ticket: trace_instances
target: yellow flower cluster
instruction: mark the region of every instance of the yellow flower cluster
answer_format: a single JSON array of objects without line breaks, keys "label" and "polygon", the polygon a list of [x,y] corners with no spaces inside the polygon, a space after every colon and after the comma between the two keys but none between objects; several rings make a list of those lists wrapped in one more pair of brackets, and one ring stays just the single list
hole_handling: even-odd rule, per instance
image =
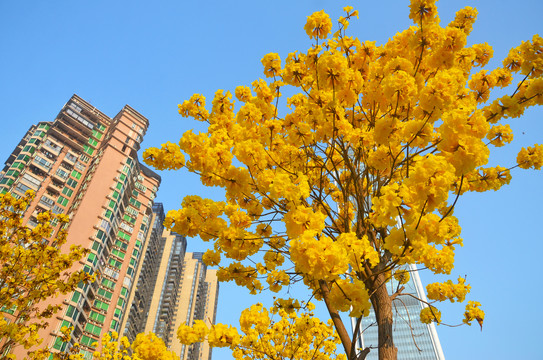
[{"label": "yellow flower cluster", "polygon": [[517,158],[517,162],[520,167],[525,169],[532,168],[539,170],[543,165],[543,145],[535,144],[533,147],[523,148],[521,150],[518,154]]},{"label": "yellow flower cluster", "polygon": [[329,16],[322,10],[315,13],[310,16],[308,16],[306,24],[304,28],[307,34],[311,38],[317,38],[322,39],[326,38],[331,31],[332,27],[332,22]]},{"label": "yellow flower cluster", "polygon": [[420,319],[422,323],[429,324],[432,322],[440,323],[441,321],[441,312],[436,308],[432,306],[428,306],[423,308],[420,313]]},{"label": "yellow flower cluster", "polygon": [[466,305],[463,322],[468,325],[471,325],[472,320],[476,320],[482,328],[483,321],[485,316],[484,311],[480,309],[481,304],[479,302],[473,301],[468,301],[468,304]]},{"label": "yellow flower cluster", "polygon": [[458,284],[454,284],[451,280],[441,283],[433,283],[426,286],[428,298],[432,300],[443,301],[448,299],[452,302],[458,301],[459,302],[463,302],[467,293],[469,293],[471,286],[465,284],[465,279],[459,276],[458,280]]}]

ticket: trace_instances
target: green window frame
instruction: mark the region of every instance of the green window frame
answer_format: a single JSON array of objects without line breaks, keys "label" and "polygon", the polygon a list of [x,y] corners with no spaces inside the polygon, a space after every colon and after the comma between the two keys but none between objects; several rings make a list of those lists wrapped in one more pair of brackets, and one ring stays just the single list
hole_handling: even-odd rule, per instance
[{"label": "green window frame", "polygon": [[66,195],[67,197],[71,197],[73,193],[73,190],[66,187],[64,187],[62,191],[62,194]]},{"label": "green window frame", "polygon": [[94,151],[96,151],[92,147],[88,145],[84,145],[83,148],[83,152],[89,155],[93,155]]},{"label": "green window frame", "polygon": [[117,249],[112,249],[111,253],[118,257],[119,257],[119,258],[124,260],[125,256],[125,253],[121,251],[120,251]]},{"label": "green window frame", "polygon": [[92,320],[102,324],[105,322],[105,315],[99,313],[92,310],[89,316]]},{"label": "green window frame", "polygon": [[66,206],[68,204],[69,200],[66,198],[62,196],[59,196],[57,200],[57,203],[63,206]]},{"label": "green window frame", "polygon": [[109,304],[106,303],[99,300],[95,300],[95,301],[93,306],[98,309],[101,310],[106,311],[107,313],[109,305]]},{"label": "green window frame", "polygon": [[82,175],[83,174],[75,170],[73,170],[71,174],[72,177],[79,180],[80,178],[81,180]]},{"label": "green window frame", "polygon": [[102,278],[102,280],[101,284],[106,287],[112,290],[114,290],[116,283],[106,278]]},{"label": "green window frame", "polygon": [[96,340],[92,338],[85,335],[84,334],[81,338],[81,339],[80,343],[88,347],[93,349],[97,347],[93,345],[97,345],[97,344]]},{"label": "green window frame", "polygon": [[72,187],[72,188],[76,188],[78,184],[79,183],[72,178],[69,178],[67,181],[66,185]]}]

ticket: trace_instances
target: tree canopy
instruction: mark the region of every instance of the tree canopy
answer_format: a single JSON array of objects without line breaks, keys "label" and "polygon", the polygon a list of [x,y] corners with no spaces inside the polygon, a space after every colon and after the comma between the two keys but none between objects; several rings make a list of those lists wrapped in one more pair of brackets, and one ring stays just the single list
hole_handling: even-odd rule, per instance
[{"label": "tree canopy", "polygon": [[[180,115],[208,123],[207,132],[187,131],[177,144],[169,142],[143,152],[146,163],[160,170],[185,168],[199,176],[203,185],[223,187],[226,201],[215,201],[195,195],[185,197],[180,208],[167,213],[166,226],[179,233],[214,243],[203,259],[209,265],[219,265],[219,281],[233,281],[256,294],[266,289],[275,292],[300,281],[311,290],[314,298],[325,302],[348,359],[358,358],[352,344],[359,333],[349,336],[338,313],[345,312],[356,319],[367,315],[371,306],[375,310],[379,331],[379,359],[395,359],[397,354],[392,335],[392,302],[404,295],[401,285],[391,292],[385,285],[395,276],[400,282],[407,277],[403,266],[414,263],[436,274],[452,274],[455,249],[462,244],[461,229],[453,209],[464,193],[497,190],[510,182],[512,168],[540,169],[543,164],[543,146],[537,144],[520,150],[515,163],[488,167],[490,152],[514,139],[508,120],[521,117],[527,107],[543,104],[543,39],[537,35],[511,50],[498,69],[484,69],[494,52],[488,43],[466,45],[478,12],[469,6],[458,11],[453,22],[441,27],[434,0],[412,0],[409,9],[413,25],[378,47],[375,42],[361,40],[348,34],[348,25],[359,13],[348,6],[332,35],[332,21],[323,10],[308,17],[304,30],[315,43],[305,52],[290,52],[284,62],[273,52],[262,57],[265,79],[258,79],[249,86],[238,86],[234,92],[238,105],[229,91],[217,90],[208,111],[204,95],[196,94],[178,106]],[[428,300],[420,315],[421,322],[440,322],[440,312],[434,304],[444,300],[464,302],[471,287],[461,278],[427,285]],[[485,316],[477,301],[467,301],[463,322],[470,324],[474,319],[481,324]],[[492,93],[504,87],[507,95],[498,97]],[[281,92],[291,94],[282,105]]]}]

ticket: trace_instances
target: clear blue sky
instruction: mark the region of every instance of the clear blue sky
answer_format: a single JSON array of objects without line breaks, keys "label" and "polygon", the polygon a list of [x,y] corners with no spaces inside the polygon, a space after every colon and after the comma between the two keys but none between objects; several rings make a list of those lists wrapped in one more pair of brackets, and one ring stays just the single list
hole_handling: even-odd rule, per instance
[{"label": "clear blue sky", "polygon": [[[179,117],[176,105],[197,92],[211,98],[217,89],[233,90],[238,85],[246,85],[262,76],[260,60],[267,52],[277,52],[284,59],[290,51],[307,49],[310,43],[303,30],[306,16],[323,8],[336,20],[343,6],[352,5],[360,11],[360,19],[352,24],[351,33],[363,40],[375,40],[380,44],[409,25],[407,0],[355,1],[334,0],[218,1],[103,1],[15,1],[1,0],[0,5],[0,107],[1,111],[0,158],[4,160],[30,125],[39,121],[51,121],[71,95],[76,93],[110,116],[114,115],[127,103],[150,119],[150,126],[142,147],[156,146],[165,141],[177,141],[183,132],[201,124]],[[458,251],[454,277],[466,275],[473,288],[469,299],[482,301],[487,316],[482,333],[477,326],[456,328],[438,327],[438,333],[447,359],[543,359],[540,336],[543,322],[542,291],[539,282],[543,249],[541,206],[543,199],[543,173],[515,170],[511,184],[497,193],[472,194],[460,200],[456,212],[463,227],[464,248]],[[440,0],[438,6],[442,23],[449,23],[457,9],[467,5],[479,8],[479,19],[468,42],[473,43],[488,42],[495,48],[494,67],[506,54],[508,49],[542,31],[543,2],[539,0],[495,1]],[[198,194],[220,199],[220,192],[202,188],[196,175],[180,172],[160,172],[163,180],[157,200],[162,201],[167,209],[176,208],[186,194]],[[531,109],[524,118],[512,121],[515,137],[511,150],[501,151],[491,160],[505,165],[513,164],[519,147],[543,142],[542,109]],[[236,324],[239,312],[257,299],[228,284],[221,284],[217,321]],[[445,321],[460,323],[463,309],[453,305],[442,306]],[[199,240],[189,241],[189,251],[203,251],[207,247]],[[215,351],[214,359],[229,359],[229,352]],[[423,283],[432,279],[422,273]]]}]

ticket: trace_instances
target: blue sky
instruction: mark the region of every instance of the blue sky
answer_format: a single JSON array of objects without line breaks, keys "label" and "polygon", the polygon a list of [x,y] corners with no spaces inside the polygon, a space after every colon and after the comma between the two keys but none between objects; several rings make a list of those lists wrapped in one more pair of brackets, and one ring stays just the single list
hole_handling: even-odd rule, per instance
[{"label": "blue sky", "polygon": [[[174,142],[188,129],[200,129],[201,124],[179,117],[176,105],[197,92],[211,98],[217,89],[234,90],[237,85],[246,85],[263,76],[260,60],[267,52],[276,52],[284,59],[289,52],[308,49],[310,42],[302,29],[307,15],[324,8],[336,20],[343,6],[352,5],[360,11],[360,19],[351,25],[351,34],[363,40],[375,40],[379,44],[410,25],[407,0],[355,1],[334,0],[260,1],[102,1],[2,1],[0,5],[0,104],[1,113],[0,157],[7,156],[31,124],[52,120],[71,95],[76,93],[110,116],[114,115],[127,103],[151,120],[142,147],[156,146],[168,140]],[[542,291],[538,282],[543,244],[540,209],[543,198],[542,172],[514,170],[512,183],[497,193],[471,194],[460,200],[456,212],[462,226],[465,246],[458,251],[454,277],[466,275],[473,288],[468,299],[482,301],[487,317],[482,332],[477,326],[453,328],[439,326],[438,331],[446,359],[543,359],[540,348],[540,327],[543,322]],[[495,56],[489,67],[495,67],[510,48],[542,31],[543,2],[536,0],[499,1],[485,0],[442,0],[437,3],[443,24],[453,19],[454,12],[464,6],[473,6],[479,9],[479,17],[468,43],[487,42],[494,46]],[[186,194],[198,194],[220,199],[220,191],[202,188],[196,175],[180,172],[161,172],[163,180],[157,200],[164,203],[166,209],[176,208]],[[524,118],[512,121],[515,139],[509,150],[499,151],[491,160],[504,165],[514,164],[516,153],[521,147],[543,142],[542,109],[530,109]],[[217,321],[236,324],[239,312],[257,299],[228,284],[221,284]],[[442,306],[445,320],[455,324],[461,322],[462,308],[452,304]],[[188,251],[203,251],[207,246],[199,240],[191,240]],[[229,359],[228,351],[215,351],[214,359]],[[428,274],[422,273],[423,282],[433,281]]]}]

